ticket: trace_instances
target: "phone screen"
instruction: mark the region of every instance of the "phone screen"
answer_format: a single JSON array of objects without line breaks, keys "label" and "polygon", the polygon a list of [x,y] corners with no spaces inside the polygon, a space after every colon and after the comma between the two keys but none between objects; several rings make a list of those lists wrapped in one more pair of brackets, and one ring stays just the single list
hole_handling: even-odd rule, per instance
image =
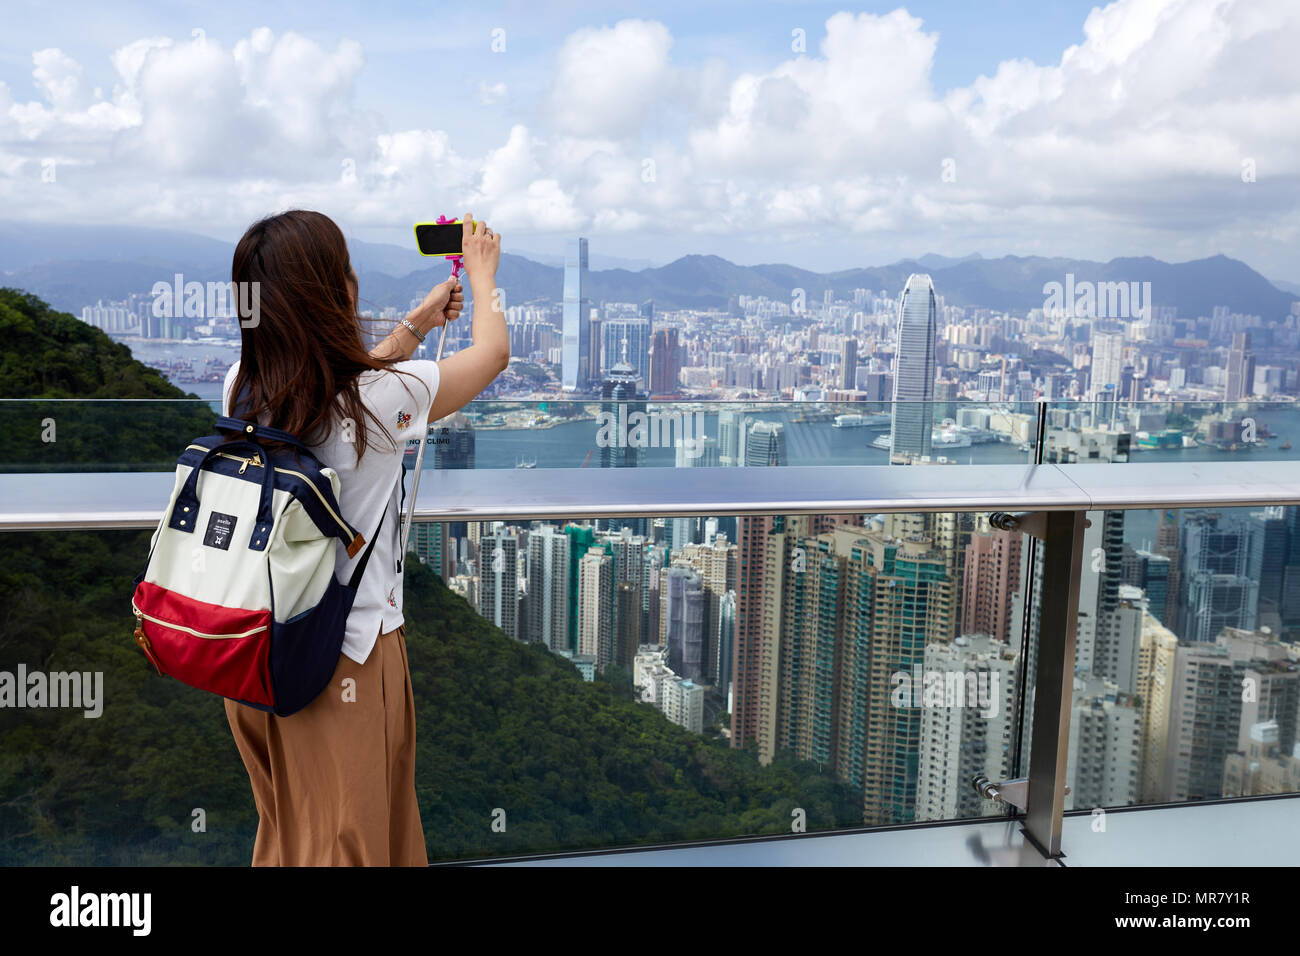
[{"label": "phone screen", "polygon": [[447,224],[431,223],[419,223],[414,226],[417,244],[420,253],[425,256],[444,256],[462,254],[462,223],[457,220]]}]

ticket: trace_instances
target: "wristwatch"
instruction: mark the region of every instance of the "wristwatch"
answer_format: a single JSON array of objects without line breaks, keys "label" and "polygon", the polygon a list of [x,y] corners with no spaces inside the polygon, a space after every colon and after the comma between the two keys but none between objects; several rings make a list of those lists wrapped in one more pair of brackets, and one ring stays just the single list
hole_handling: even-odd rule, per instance
[{"label": "wristwatch", "polygon": [[404,317],[400,319],[401,324],[411,331],[416,337],[419,342],[423,343],[426,337],[425,334],[420,332],[407,318]]}]

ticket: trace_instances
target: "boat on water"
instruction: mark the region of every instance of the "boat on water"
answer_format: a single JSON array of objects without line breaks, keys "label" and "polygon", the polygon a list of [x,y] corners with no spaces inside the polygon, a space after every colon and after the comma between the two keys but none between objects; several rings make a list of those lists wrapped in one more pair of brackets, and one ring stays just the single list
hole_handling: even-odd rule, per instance
[{"label": "boat on water", "polygon": [[536,458],[531,459],[522,457],[516,460],[515,469],[532,469],[536,468]]},{"label": "boat on water", "polygon": [[832,427],[837,428],[868,428],[877,429],[889,427],[892,420],[889,414],[870,414],[848,413],[834,416]]},{"label": "boat on water", "polygon": [[[973,444],[970,435],[953,430],[937,430],[932,433],[931,445],[935,449],[969,448]],[[882,450],[892,450],[892,437],[889,432],[876,437],[869,445]]]},{"label": "boat on water", "polygon": [[945,430],[932,433],[932,447],[959,448],[971,447],[972,442],[969,436],[956,431]]}]

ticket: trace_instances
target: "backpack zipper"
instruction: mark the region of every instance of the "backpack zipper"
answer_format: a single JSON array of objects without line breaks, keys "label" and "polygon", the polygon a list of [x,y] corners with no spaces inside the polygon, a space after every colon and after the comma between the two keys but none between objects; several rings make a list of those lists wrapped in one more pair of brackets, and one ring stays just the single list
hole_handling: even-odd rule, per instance
[{"label": "backpack zipper", "polygon": [[161,676],[163,672],[154,654],[150,643],[143,630],[143,614],[135,607],[133,601],[133,610],[137,622],[134,634],[135,641]]},{"label": "backpack zipper", "polygon": [[[237,473],[242,474],[246,471],[249,464],[261,467],[263,466],[260,456],[256,454],[251,458],[218,451],[218,456],[232,460],[243,462]],[[203,446],[192,444],[187,446],[187,450],[192,449],[206,450]]]},{"label": "backpack zipper", "polygon": [[[141,619],[146,619],[154,623],[169,629],[183,631],[198,637],[214,639],[226,639],[243,638],[267,630],[267,626],[263,625],[238,634],[221,634],[198,631],[188,627],[163,620],[152,616],[141,611],[132,599],[133,611],[137,618],[137,643],[143,635]],[[142,647],[148,644],[148,640],[145,636]]]},{"label": "backpack zipper", "polygon": [[[338,524],[356,536],[357,532],[341,518],[331,506],[317,487],[306,475],[298,471],[274,466],[276,471],[301,478],[315,493],[322,504]],[[249,463],[262,467],[263,463],[260,459],[260,455],[256,455],[251,459],[222,452],[218,452],[219,456],[241,461],[245,463],[239,470],[238,474],[243,474]],[[186,448],[208,451],[203,445],[191,444]]]}]

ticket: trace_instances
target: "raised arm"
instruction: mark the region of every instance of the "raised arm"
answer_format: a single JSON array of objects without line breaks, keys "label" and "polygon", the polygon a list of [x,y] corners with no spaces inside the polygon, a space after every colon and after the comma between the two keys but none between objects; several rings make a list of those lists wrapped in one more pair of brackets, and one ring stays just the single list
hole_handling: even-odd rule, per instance
[{"label": "raised arm", "polygon": [[434,422],[462,408],[485,388],[507,367],[510,355],[508,331],[496,291],[496,275],[500,254],[500,236],[488,228],[485,222],[474,223],[469,213],[463,219],[462,259],[469,281],[474,304],[471,329],[472,345],[438,362],[439,370],[439,385],[429,416],[429,422]]}]

